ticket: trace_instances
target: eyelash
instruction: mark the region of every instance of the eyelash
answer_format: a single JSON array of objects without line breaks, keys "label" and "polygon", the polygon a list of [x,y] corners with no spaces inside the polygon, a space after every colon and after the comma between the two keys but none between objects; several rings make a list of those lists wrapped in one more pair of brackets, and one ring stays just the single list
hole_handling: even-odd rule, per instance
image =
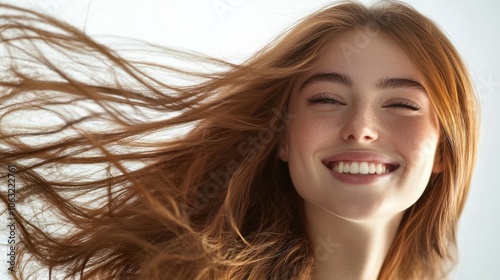
[{"label": "eyelash", "polygon": [[324,94],[321,94],[317,95],[307,99],[307,101],[311,104],[321,103],[326,104],[330,104],[345,105],[345,104],[339,101]]},{"label": "eyelash", "polygon": [[414,111],[418,111],[420,108],[418,105],[408,100],[404,100],[400,101],[397,101],[386,106],[383,107],[387,107],[404,108],[407,108]]},{"label": "eyelash", "polygon": [[[319,103],[324,104],[328,104],[345,105],[345,104],[339,101],[324,94],[320,94],[318,95],[317,95],[307,99],[307,101],[311,104],[315,104]],[[415,111],[417,111],[421,108],[418,105],[408,100],[402,100],[400,101],[396,101],[388,105],[384,106],[384,107],[405,108]]]}]

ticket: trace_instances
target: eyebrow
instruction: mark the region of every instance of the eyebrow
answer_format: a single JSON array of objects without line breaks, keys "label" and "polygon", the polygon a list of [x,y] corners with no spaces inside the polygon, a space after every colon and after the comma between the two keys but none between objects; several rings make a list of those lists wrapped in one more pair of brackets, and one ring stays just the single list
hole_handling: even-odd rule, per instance
[{"label": "eyebrow", "polygon": [[[301,85],[300,90],[307,86],[313,83],[323,81],[341,84],[350,87],[354,84],[353,83],[352,78],[346,75],[338,73],[319,73],[311,76]],[[420,90],[426,92],[425,87],[420,83],[414,80],[405,78],[384,78],[376,83],[376,87],[380,89],[385,89],[408,88],[415,88]]]},{"label": "eyebrow", "polygon": [[380,80],[377,84],[378,89],[386,89],[407,88],[415,88],[420,90],[426,92],[426,90],[424,86],[420,83],[414,80],[405,78],[393,78],[387,79],[388,78]]},{"label": "eyebrow", "polygon": [[302,89],[310,84],[317,82],[325,81],[334,83],[338,83],[347,86],[352,86],[352,79],[348,76],[343,74],[335,73],[317,73],[319,74],[315,74],[310,77],[301,85],[301,89]]}]

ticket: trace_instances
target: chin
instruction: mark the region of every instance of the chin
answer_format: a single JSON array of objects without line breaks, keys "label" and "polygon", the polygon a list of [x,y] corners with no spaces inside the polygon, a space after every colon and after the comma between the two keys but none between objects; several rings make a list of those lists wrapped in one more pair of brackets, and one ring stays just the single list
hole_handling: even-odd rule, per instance
[{"label": "chin", "polygon": [[348,221],[357,222],[364,222],[380,220],[390,219],[401,214],[405,209],[388,209],[389,207],[380,203],[376,202],[358,201],[354,202],[350,201],[352,202],[347,202],[322,204],[316,205],[331,214]]}]

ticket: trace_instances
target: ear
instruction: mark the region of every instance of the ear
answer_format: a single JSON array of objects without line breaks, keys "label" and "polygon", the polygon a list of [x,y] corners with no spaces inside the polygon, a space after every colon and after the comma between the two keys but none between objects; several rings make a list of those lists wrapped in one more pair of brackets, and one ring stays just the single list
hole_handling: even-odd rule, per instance
[{"label": "ear", "polygon": [[278,149],[278,156],[282,161],[287,162],[288,162],[288,158],[289,148],[288,141],[286,136],[283,136],[280,142]]}]

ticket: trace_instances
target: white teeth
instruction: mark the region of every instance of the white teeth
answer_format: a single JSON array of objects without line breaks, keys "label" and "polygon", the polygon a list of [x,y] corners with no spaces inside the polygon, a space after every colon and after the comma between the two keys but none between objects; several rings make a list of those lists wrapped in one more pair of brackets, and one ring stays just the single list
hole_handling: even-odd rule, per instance
[{"label": "white teeth", "polygon": [[343,173],[349,173],[350,171],[349,167],[351,166],[347,163],[345,165],[344,163],[343,169]]},{"label": "white teeth", "polygon": [[362,174],[368,174],[369,172],[369,170],[368,163],[364,162],[361,162],[359,166],[359,173]]},{"label": "white teeth", "polygon": [[350,166],[349,171],[352,174],[358,174],[359,172],[359,164],[356,162],[352,162]]},{"label": "white teeth", "polygon": [[375,164],[374,163],[370,163],[369,168],[369,173],[371,174],[375,174],[376,170]]},{"label": "white teeth", "polygon": [[388,173],[389,171],[388,167],[381,163],[356,162],[338,162],[332,166],[332,170],[338,173],[362,174],[381,174]]}]

